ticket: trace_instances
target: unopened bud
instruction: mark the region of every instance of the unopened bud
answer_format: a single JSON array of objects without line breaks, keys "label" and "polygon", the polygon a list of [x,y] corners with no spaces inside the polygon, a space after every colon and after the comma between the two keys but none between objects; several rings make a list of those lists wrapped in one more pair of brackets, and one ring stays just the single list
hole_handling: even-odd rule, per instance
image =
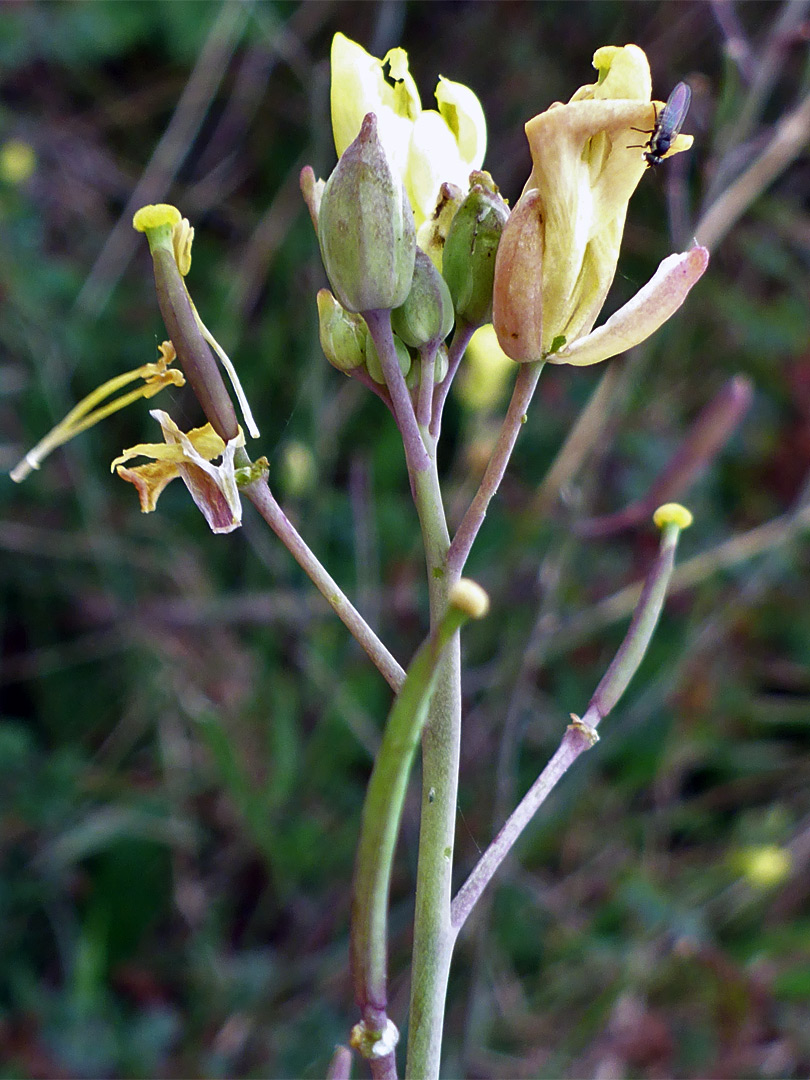
[{"label": "unopened bud", "polygon": [[306,205],[308,209],[313,226],[317,236],[320,204],[325,183],[322,179],[317,179],[311,166],[305,166],[302,170],[299,177],[299,186]]},{"label": "unopened bud", "polygon": [[422,250],[417,247],[412,285],[404,304],[392,312],[391,321],[393,330],[406,344],[417,348],[429,343],[443,341],[452,329],[454,318],[453,302],[447,284],[430,259]]},{"label": "unopened bud", "polygon": [[510,359],[520,362],[537,361],[543,356],[542,335],[542,267],[544,244],[544,227],[540,192],[534,188],[523,194],[514,209],[504,229],[496,260],[493,302],[493,323],[500,346]]},{"label": "unopened bud", "polygon": [[[449,359],[446,345],[441,345],[436,352],[433,370],[433,384],[439,384],[444,380],[449,370]],[[422,357],[418,352],[415,357],[411,357],[411,367],[406,379],[406,384],[409,390],[416,391],[421,383]]]},{"label": "unopened bud", "polygon": [[489,320],[491,314],[496,256],[502,232],[509,216],[509,210],[488,173],[474,173],[475,179],[469,193],[453,218],[446,241],[442,264],[442,273],[449,287],[457,315],[471,325],[479,325]]},{"label": "unopened bud", "polygon": [[327,360],[337,369],[347,373],[362,364],[365,359],[365,345],[368,334],[365,324],[361,316],[346,311],[338,302],[328,289],[320,289],[317,295],[320,343]]},{"label": "unopened bud", "polygon": [[[369,374],[374,381],[381,385],[385,385],[386,381],[375,344],[370,334],[368,334],[365,346],[365,363]],[[400,338],[394,334],[393,338],[399,364],[402,374],[407,377],[411,368],[411,358],[407,348]]]},{"label": "unopened bud", "polygon": [[438,200],[432,215],[422,223],[417,232],[417,244],[430,258],[436,268],[441,271],[446,240],[453,219],[464,198],[461,188],[449,182],[445,182],[441,186]]},{"label": "unopened bud", "polygon": [[324,267],[336,297],[347,311],[356,312],[396,308],[403,304],[410,290],[413,275],[416,243],[413,213],[399,177],[394,174],[378,137],[376,117],[371,112],[365,117],[359,134],[343,153],[323,190],[318,217],[318,232]]}]

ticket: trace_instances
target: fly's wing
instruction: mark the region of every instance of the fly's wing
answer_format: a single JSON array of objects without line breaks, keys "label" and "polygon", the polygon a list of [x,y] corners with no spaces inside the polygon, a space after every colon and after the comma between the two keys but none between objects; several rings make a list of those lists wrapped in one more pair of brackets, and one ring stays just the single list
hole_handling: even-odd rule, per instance
[{"label": "fly's wing", "polygon": [[661,133],[671,140],[677,136],[681,129],[687,114],[691,99],[691,89],[685,82],[679,82],[674,88],[669,97],[659,120]]}]

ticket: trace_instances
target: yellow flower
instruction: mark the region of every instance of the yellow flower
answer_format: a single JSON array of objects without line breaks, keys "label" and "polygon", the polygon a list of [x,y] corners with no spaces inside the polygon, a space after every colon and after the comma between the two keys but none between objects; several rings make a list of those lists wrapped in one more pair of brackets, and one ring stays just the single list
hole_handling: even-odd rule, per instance
[{"label": "yellow flower", "polygon": [[[333,133],[339,157],[358,135],[364,116],[371,111],[376,114],[378,134],[394,171],[401,176],[413,209],[417,228],[433,214],[442,182],[456,183],[465,193],[468,189],[470,172],[481,168],[486,150],[486,124],[481,104],[471,89],[441,76],[435,92],[439,110],[423,110],[416,85],[409,71],[407,53],[401,48],[391,49],[381,61],[339,32],[333,39],[331,55],[331,105]],[[390,81],[385,77],[385,67],[390,73]]]},{"label": "yellow flower", "polygon": [[[234,458],[236,449],[245,445],[243,433],[225,443],[209,424],[185,433],[180,430],[168,414],[160,410],[153,410],[150,414],[161,425],[165,442],[160,444],[139,444],[126,450],[112,462],[111,467],[123,479],[133,484],[137,488],[142,512],[148,513],[154,510],[161,493],[172,480],[180,476],[214,533],[228,533],[241,525],[241,506],[235,473]],[[132,468],[125,467],[123,463],[137,456],[152,458],[152,462]],[[220,465],[213,465],[212,461],[220,456]]]},{"label": "yellow flower", "polygon": [[[502,347],[515,360],[536,360],[545,355],[553,363],[594,363],[630,346],[626,343],[608,352],[610,341],[580,360],[569,355],[574,343],[588,335],[602,307],[615,274],[628,203],[647,166],[637,131],[652,130],[661,102],[652,102],[650,69],[644,52],[635,45],[602,47],[594,54],[594,66],[599,72],[598,82],[578,89],[568,104],[556,103],[525,125],[533,163],[532,173],[504,231],[498,255],[493,319]],[[702,255],[680,267],[680,280],[693,273],[686,292],[706,267]],[[668,154],[680,152],[691,147],[691,136],[677,135]],[[640,338],[625,330],[623,341],[635,344],[654,330],[652,324]],[[670,296],[673,277],[661,282]]]},{"label": "yellow flower", "polygon": [[0,146],[0,179],[12,185],[19,185],[25,183],[31,176],[36,168],[37,162],[35,151],[30,144],[19,139],[9,139]]},{"label": "yellow flower", "polygon": [[771,888],[779,885],[788,878],[792,870],[792,860],[790,850],[771,844],[765,844],[744,849],[738,853],[736,861],[742,874],[751,886],[763,889]]}]

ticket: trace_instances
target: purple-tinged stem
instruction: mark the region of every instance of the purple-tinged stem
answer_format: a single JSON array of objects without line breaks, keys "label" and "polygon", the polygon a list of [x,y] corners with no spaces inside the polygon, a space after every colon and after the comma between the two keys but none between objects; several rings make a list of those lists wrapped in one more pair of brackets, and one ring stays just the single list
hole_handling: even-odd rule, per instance
[{"label": "purple-tinged stem", "polygon": [[752,382],[744,376],[738,375],[731,378],[699,414],[669,462],[644,496],[624,509],[611,514],[586,520],[573,526],[578,535],[589,538],[605,537],[632,527],[649,518],[658,505],[677,498],[686,492],[699,473],[709,465],[734,432],[750,406],[753,396]]},{"label": "purple-tinged stem", "polygon": [[435,389],[434,378],[438,343],[434,342],[420,349],[420,380],[418,394],[416,415],[418,424],[424,431],[429,428],[432,415],[432,406]]},{"label": "purple-tinged stem", "polygon": [[557,750],[532,786],[505,823],[453,900],[451,907],[451,923],[456,936],[477,901],[521,834],[552,790],[578,757],[599,739],[595,728],[617,703],[644,656],[661,611],[674,564],[674,557],[680,529],[675,523],[664,524],[658,556],[648,575],[626,636],[615,657],[594,693],[582,720],[574,716]]},{"label": "purple-tinged stem", "polygon": [[490,502],[497,491],[504,474],[537,384],[545,361],[536,361],[522,364],[516,380],[511,401],[496,444],[479,487],[452,541],[448,555],[448,566],[458,574],[462,571],[474,541],[483,522]]},{"label": "purple-tinged stem", "polygon": [[430,423],[430,433],[437,442],[441,429],[441,422],[445,401],[462,358],[476,327],[463,321],[458,321],[456,328],[449,350],[447,375],[435,388],[433,397],[432,416]]},{"label": "purple-tinged stem", "polygon": [[352,1058],[351,1052],[346,1046],[340,1045],[336,1045],[326,1076],[326,1080],[349,1080],[351,1072]]},{"label": "purple-tinged stem", "polygon": [[537,779],[503,826],[453,900],[451,908],[451,922],[454,931],[457,935],[483,891],[543,802],[579,755],[593,745],[591,737],[579,726],[572,723],[567,728],[560,745]]},{"label": "purple-tinged stem", "polygon": [[391,398],[393,413],[402,436],[408,468],[413,477],[413,472],[425,472],[430,466],[430,458],[418,426],[412,400],[399,365],[390,324],[390,311],[385,309],[362,312],[376,348]]},{"label": "purple-tinged stem", "polygon": [[405,671],[351,603],[298,533],[273,496],[265,480],[257,480],[241,489],[310,578],[332,608],[364,650],[394,691],[398,693],[405,679]]}]

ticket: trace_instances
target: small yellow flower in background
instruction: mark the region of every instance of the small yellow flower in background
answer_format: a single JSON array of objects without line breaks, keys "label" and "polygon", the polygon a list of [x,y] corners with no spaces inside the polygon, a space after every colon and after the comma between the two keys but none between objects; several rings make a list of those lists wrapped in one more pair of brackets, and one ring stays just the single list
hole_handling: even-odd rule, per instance
[{"label": "small yellow flower in background", "polygon": [[[42,461],[55,449],[108,416],[134,402],[143,398],[151,398],[167,385],[182,386],[186,382],[181,370],[170,366],[177,357],[172,342],[166,341],[159,347],[160,359],[153,363],[148,363],[107,381],[88,395],[67,414],[15,467],[10,474],[13,481],[20,483],[33,470],[39,469]],[[111,395],[137,379],[143,379],[143,385],[111,401],[106,401]]]},{"label": "small yellow flower in background", "polygon": [[[599,81],[580,88],[567,104],[556,103],[525,125],[534,169],[503,233],[496,268],[493,321],[502,347],[515,361],[546,359],[555,363],[592,364],[639,343],[675,311],[706,267],[709,254],[699,247],[663,263],[647,288],[606,326],[594,344],[588,336],[602,307],[615,274],[629,199],[647,168],[637,129],[652,130],[661,102],[651,102],[651,72],[644,52],[635,45],[602,47],[593,55]],[[693,139],[679,134],[672,142],[669,154],[688,149]]]},{"label": "small yellow flower in background", "polygon": [[[209,423],[184,434],[167,414],[159,409],[149,413],[161,425],[165,442],[158,444],[139,444],[127,449],[111,463],[111,468],[123,479],[133,484],[137,489],[142,512],[153,512],[162,492],[171,481],[180,477],[214,533],[228,533],[241,525],[241,505],[235,473],[234,456],[237,448],[245,446],[243,432],[226,444]],[[123,463],[140,456],[154,459],[145,465],[127,469]],[[222,457],[220,465],[213,465],[212,460]]]},{"label": "small yellow flower in background", "polygon": [[407,53],[401,48],[391,49],[381,61],[339,32],[333,39],[331,55],[331,105],[333,133],[339,157],[358,135],[364,116],[371,111],[376,114],[378,134],[394,171],[401,176],[413,209],[417,228],[433,214],[442,182],[453,183],[467,193],[470,172],[481,168],[486,150],[486,124],[481,104],[471,89],[441,76],[435,92],[439,110],[423,110],[416,85],[409,71]]},{"label": "small yellow flower in background", "polygon": [[488,324],[479,328],[472,337],[464,355],[464,362],[460,369],[456,385],[458,397],[462,405],[471,411],[480,412],[492,410],[499,405],[505,395],[515,371],[514,363],[501,349],[493,326]]},{"label": "small yellow flower in background", "polygon": [[280,470],[281,485],[285,495],[294,498],[301,497],[314,489],[318,478],[318,471],[314,455],[309,446],[297,440],[293,440],[285,444],[281,453]]},{"label": "small yellow flower in background", "polygon": [[8,139],[0,147],[0,179],[5,182],[16,186],[25,183],[32,175],[36,167],[36,155],[32,146],[20,139]]},{"label": "small yellow flower in background", "polygon": [[790,875],[792,868],[792,859],[789,849],[771,844],[749,847],[737,853],[734,860],[739,870],[748,883],[756,888],[767,889],[780,885]]}]

